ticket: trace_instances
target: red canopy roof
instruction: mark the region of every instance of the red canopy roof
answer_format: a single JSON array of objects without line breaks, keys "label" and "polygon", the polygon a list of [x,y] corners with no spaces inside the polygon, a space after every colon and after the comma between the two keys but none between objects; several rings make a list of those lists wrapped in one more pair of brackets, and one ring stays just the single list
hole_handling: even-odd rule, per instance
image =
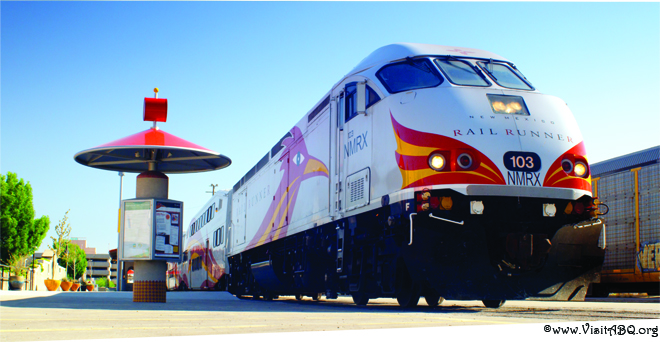
[{"label": "red canopy roof", "polygon": [[77,153],[74,158],[78,163],[88,166],[107,170],[129,172],[157,171],[165,173],[182,173],[208,171],[221,169],[231,165],[231,160],[226,156],[192,143],[156,128],[151,129]]}]

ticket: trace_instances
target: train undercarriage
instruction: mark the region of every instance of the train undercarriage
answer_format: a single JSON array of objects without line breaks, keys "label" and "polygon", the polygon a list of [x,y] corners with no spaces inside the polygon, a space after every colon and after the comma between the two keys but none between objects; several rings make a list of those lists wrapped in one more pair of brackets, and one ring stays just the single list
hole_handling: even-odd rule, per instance
[{"label": "train undercarriage", "polygon": [[[591,203],[591,199],[586,196],[576,201],[554,200],[553,206],[561,209],[553,216],[543,216],[540,209],[549,199],[493,196],[465,196],[451,190],[435,190],[429,194],[439,202],[448,197],[452,201],[450,210],[437,206],[420,206],[420,196],[412,203],[383,201],[383,206],[379,209],[333,222],[249,250],[229,258],[228,291],[237,296],[257,296],[269,299],[284,295],[335,298],[339,295],[351,295],[356,305],[366,305],[370,298],[394,297],[402,307],[415,307],[422,296],[429,306],[436,306],[445,299],[468,300],[482,300],[487,307],[500,307],[506,299],[583,300],[590,283],[597,281],[605,250],[597,246],[603,224],[587,212],[573,212],[578,203]],[[483,211],[478,214],[470,213],[473,201],[479,201]],[[411,204],[415,211],[405,211]]]}]

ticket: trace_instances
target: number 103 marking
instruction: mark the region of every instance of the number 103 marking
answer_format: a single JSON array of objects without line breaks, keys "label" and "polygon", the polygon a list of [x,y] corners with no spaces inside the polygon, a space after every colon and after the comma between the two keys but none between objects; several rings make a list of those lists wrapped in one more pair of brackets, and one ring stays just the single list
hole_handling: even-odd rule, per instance
[{"label": "number 103 marking", "polygon": [[504,154],[503,161],[507,170],[514,171],[537,172],[541,167],[541,159],[537,154],[533,152],[513,151],[509,151]]},{"label": "number 103 marking", "polygon": [[521,169],[523,168],[532,169],[534,168],[534,161],[532,157],[530,156],[525,157],[521,156],[512,156],[511,158],[512,164]]}]

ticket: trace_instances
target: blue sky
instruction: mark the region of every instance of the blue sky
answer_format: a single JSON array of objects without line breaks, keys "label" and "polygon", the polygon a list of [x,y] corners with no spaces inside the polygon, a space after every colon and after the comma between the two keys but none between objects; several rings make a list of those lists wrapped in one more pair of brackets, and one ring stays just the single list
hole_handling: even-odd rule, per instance
[{"label": "blue sky", "polygon": [[[159,125],[162,130],[228,156],[234,161],[228,169],[196,174],[170,175],[170,198],[185,202],[184,222],[188,222],[208,199],[211,183],[227,190],[344,75],[373,50],[394,42],[415,42],[489,50],[513,61],[539,91],[565,99],[577,119],[592,163],[660,144],[660,3],[403,2],[1,2],[1,62],[0,172],[14,172],[32,184],[36,214],[51,217],[51,231],[68,209],[74,237],[84,238],[101,254],[117,246],[118,173],[85,167],[72,160],[75,153],[150,128],[150,124],[142,121],[143,98],[153,96],[152,88],[160,87],[160,96],[169,102],[168,122]],[[124,176],[124,198],[134,198],[136,173]]]}]

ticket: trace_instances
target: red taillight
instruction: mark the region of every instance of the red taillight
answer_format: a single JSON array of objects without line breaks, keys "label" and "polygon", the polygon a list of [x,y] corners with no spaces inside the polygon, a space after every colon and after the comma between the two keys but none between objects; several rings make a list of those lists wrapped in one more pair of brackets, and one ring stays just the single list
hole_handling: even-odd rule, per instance
[{"label": "red taillight", "polygon": [[430,200],[430,204],[431,208],[436,209],[438,209],[440,205],[440,198],[436,197],[431,197]]},{"label": "red taillight", "polygon": [[430,191],[424,190],[415,194],[417,212],[427,211],[431,209],[438,210],[451,210],[453,206],[453,201],[451,197],[435,196],[431,195]]}]

